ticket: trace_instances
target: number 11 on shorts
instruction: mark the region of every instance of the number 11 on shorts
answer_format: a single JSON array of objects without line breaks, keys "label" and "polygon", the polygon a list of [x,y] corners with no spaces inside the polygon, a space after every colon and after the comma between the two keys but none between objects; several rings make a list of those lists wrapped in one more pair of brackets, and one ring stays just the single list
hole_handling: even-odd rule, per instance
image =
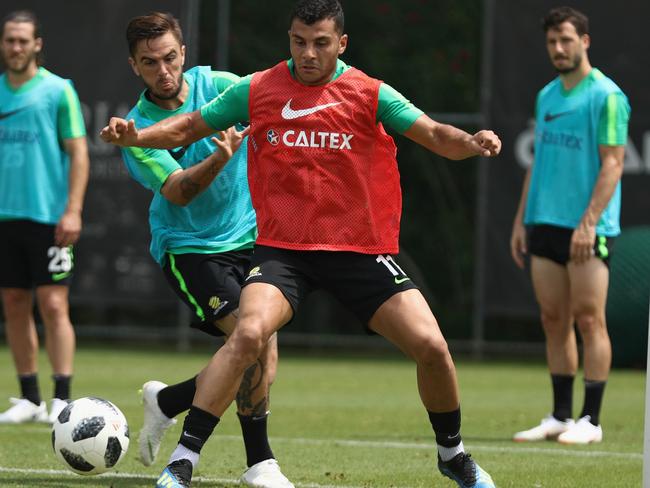
[{"label": "number 11 on shorts", "polygon": [[391,255],[377,255],[376,262],[384,265],[395,278],[395,283],[400,284],[404,282],[409,280],[405,273],[402,269],[393,259]]}]

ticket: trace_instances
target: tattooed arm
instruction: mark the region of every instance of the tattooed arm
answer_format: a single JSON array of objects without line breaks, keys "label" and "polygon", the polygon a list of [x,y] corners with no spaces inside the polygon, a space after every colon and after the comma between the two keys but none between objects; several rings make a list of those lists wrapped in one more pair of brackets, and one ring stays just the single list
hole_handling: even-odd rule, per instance
[{"label": "tattooed arm", "polygon": [[247,133],[248,129],[239,132],[232,128],[219,133],[219,138],[211,138],[217,146],[216,151],[200,163],[186,169],[179,169],[171,173],[160,190],[163,196],[176,205],[184,206],[188,204],[199,194],[209,186],[239,147]]}]

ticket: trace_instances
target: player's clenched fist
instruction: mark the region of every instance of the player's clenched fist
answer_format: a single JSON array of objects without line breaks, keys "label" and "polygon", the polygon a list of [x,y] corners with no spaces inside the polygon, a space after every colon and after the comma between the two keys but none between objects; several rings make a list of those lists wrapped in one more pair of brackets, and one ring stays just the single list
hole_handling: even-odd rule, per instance
[{"label": "player's clenched fist", "polygon": [[134,120],[127,120],[117,117],[112,117],[109,122],[109,124],[100,131],[100,136],[105,142],[115,144],[122,147],[133,146],[135,145],[137,140],[138,130],[136,129]]},{"label": "player's clenched fist", "polygon": [[480,156],[489,157],[498,155],[501,149],[501,142],[499,137],[491,130],[482,130],[473,135],[472,139],[478,146]]}]

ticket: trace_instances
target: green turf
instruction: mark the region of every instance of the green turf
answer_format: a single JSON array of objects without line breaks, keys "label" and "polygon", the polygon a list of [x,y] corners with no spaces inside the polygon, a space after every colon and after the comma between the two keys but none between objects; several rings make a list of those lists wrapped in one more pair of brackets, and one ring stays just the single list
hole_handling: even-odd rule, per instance
[{"label": "green turf", "polygon": [[[433,436],[416,393],[414,368],[409,362],[399,359],[298,357],[283,353],[272,394],[271,441],[283,469],[298,488],[347,487],[358,488],[455,487],[434,469]],[[549,381],[543,364],[457,362],[462,396],[464,442],[479,463],[491,473],[499,487],[529,488],[634,487],[641,486],[643,434],[644,373],[636,371],[614,371],[607,388],[603,414],[604,442],[596,446],[566,448],[551,442],[521,445],[508,440],[514,431],[532,426],[547,413],[550,404]],[[127,416],[133,435],[132,446],[116,473],[93,478],[67,474],[52,454],[48,426],[33,424],[14,426],[0,425],[0,487],[150,487],[177,441],[181,425],[174,426],[165,440],[158,464],[146,469],[137,462],[136,434],[143,420],[137,390],[144,381],[153,378],[172,382],[184,379],[202,367],[207,355],[125,350],[117,346],[112,349],[80,348],[77,355],[74,397],[92,395],[106,398],[117,404]],[[198,473],[204,480],[192,483],[196,487],[232,486],[244,468],[244,453],[234,412],[230,409],[204,449]],[[6,347],[0,347],[0,410],[9,406],[4,397],[15,395],[17,388],[10,355]],[[51,393],[48,363],[42,354],[41,392]],[[582,403],[580,388],[576,387],[576,406]]]}]

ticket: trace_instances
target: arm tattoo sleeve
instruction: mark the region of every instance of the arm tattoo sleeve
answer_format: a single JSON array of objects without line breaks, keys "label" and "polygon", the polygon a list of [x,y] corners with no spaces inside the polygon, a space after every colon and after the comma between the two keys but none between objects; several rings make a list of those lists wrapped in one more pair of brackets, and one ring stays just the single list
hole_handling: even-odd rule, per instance
[{"label": "arm tattoo sleeve", "polygon": [[219,174],[219,172],[223,169],[224,165],[224,164],[217,161],[215,161],[210,167],[210,173],[213,177]]},{"label": "arm tattoo sleeve", "polygon": [[180,186],[181,192],[184,198],[191,200],[193,198],[199,193],[200,189],[200,185],[192,180],[191,178],[186,176],[182,178],[180,182]]}]

